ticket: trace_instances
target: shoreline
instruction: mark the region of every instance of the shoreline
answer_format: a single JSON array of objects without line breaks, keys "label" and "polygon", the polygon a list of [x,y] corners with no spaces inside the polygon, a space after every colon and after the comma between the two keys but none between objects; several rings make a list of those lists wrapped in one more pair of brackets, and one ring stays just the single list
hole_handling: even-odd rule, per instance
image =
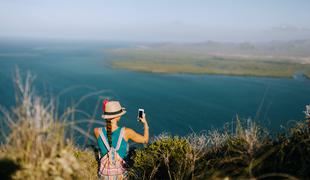
[{"label": "shoreline", "polygon": [[282,46],[275,46],[280,50],[274,51],[274,45],[271,47],[262,47],[258,44],[253,44],[254,49],[246,49],[243,45],[219,44],[215,46],[213,44],[205,43],[203,44],[154,44],[143,46],[136,46],[124,48],[116,48],[105,51],[112,58],[109,62],[113,68],[125,69],[130,71],[166,74],[203,74],[216,75],[239,76],[262,77],[287,78],[293,79],[301,72],[306,79],[310,79],[310,54],[305,53],[301,55],[299,51],[287,49]]},{"label": "shoreline", "polygon": [[[120,62],[120,61],[109,62],[108,66],[115,69],[119,69],[126,70],[134,72],[146,73],[155,74],[176,74],[195,75],[221,75],[226,76],[245,77],[271,78],[290,79],[294,79],[295,72],[290,75],[283,75],[279,74],[275,75],[267,74],[258,74],[252,73],[254,74],[244,73],[238,73],[230,72],[224,73],[213,71],[198,72],[192,71],[175,71],[157,70],[147,69],[147,67],[140,68],[136,68],[133,66],[124,66],[120,64],[116,64]],[[310,80],[310,73],[302,73],[302,75],[305,79]]]}]

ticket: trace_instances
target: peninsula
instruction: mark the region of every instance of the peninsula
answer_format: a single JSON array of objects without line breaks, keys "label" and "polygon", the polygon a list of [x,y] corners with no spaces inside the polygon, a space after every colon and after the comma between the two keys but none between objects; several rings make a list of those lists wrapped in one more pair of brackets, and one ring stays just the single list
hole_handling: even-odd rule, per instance
[{"label": "peninsula", "polygon": [[247,76],[280,77],[292,77],[295,73],[303,74],[310,79],[310,40],[303,41],[277,42],[251,44],[253,43],[228,43],[208,42],[192,44],[163,43],[159,44],[143,44],[125,48],[113,49],[109,51],[113,58],[110,63],[111,67],[124,69],[141,72],[162,73],[175,73],[198,74],[217,74],[224,75]]}]

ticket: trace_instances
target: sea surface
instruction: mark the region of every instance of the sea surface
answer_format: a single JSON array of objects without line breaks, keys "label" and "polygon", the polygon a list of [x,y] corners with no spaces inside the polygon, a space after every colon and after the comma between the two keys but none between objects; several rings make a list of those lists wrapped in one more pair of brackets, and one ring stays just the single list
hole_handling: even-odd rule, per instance
[{"label": "sea surface", "polygon": [[[291,126],[294,122],[303,120],[305,105],[310,104],[310,81],[298,75],[291,79],[281,78],[242,77],[215,75],[160,74],[142,73],[110,68],[108,61],[115,60],[105,51],[111,48],[129,47],[134,43],[114,42],[91,42],[73,41],[62,42],[58,41],[2,40],[0,44],[0,104],[8,108],[14,105],[13,75],[17,66],[24,75],[28,70],[36,75],[35,85],[37,94],[47,97],[53,97],[59,100],[59,112],[63,111],[68,106],[78,103],[82,96],[88,95],[83,102],[79,103],[78,108],[91,115],[95,114],[95,118],[100,121],[101,107],[96,106],[101,99],[106,98],[120,101],[127,111],[121,120],[121,124],[142,132],[143,128],[136,118],[138,108],[144,108],[147,116],[152,136],[165,132],[175,135],[185,135],[193,132],[197,133],[217,128],[221,128],[228,124],[231,129],[237,113],[244,121],[250,119],[269,129],[273,134],[287,127]],[[88,124],[81,124],[81,128],[88,129]],[[87,117],[81,114],[77,116],[82,119]]]}]

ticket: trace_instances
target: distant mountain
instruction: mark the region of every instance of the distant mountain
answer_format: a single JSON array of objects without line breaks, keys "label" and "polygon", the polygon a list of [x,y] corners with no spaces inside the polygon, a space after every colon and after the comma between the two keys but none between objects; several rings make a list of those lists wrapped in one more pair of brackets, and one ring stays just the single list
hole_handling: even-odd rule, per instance
[{"label": "distant mountain", "polygon": [[304,39],[306,40],[283,41],[274,41],[262,43],[254,43],[250,42],[238,43],[226,43],[211,41],[202,42],[198,43],[168,43],[146,44],[142,46],[147,49],[171,51],[178,51],[183,49],[189,52],[193,53],[213,55],[230,56],[247,56],[268,57],[277,58],[299,59],[304,60],[310,63],[310,39]]},{"label": "distant mountain", "polygon": [[180,52],[195,55],[203,55],[214,56],[238,58],[253,59],[260,59],[264,60],[269,59],[283,61],[291,61],[304,64],[310,64],[310,39],[304,39],[306,40],[282,41],[273,41],[261,43],[246,42],[240,43],[227,43],[211,41],[207,41],[198,43],[168,43],[140,44],[132,48],[133,50],[140,51],[165,52],[169,53],[173,52],[177,53]]}]

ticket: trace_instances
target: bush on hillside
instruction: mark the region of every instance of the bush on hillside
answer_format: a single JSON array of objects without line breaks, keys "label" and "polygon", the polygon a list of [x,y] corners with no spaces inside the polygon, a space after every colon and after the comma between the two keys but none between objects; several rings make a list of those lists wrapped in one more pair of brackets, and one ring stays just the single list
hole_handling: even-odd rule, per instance
[{"label": "bush on hillside", "polygon": [[130,175],[135,179],[182,179],[190,175],[188,171],[191,159],[190,154],[191,149],[189,144],[186,139],[177,136],[173,137],[165,135],[161,135],[163,136],[158,137],[155,141],[144,149],[138,149],[132,158],[133,162],[132,167],[130,167]]},{"label": "bush on hillside", "polygon": [[304,123],[297,123],[295,127],[291,128],[286,134],[279,134],[275,140],[264,143],[262,147],[257,151],[255,159],[259,159],[259,162],[253,170],[253,173],[257,176],[268,174],[272,174],[277,173],[286,176],[290,175],[295,176],[299,178],[306,179],[310,177],[310,168],[309,164],[310,160],[310,134],[309,127]]},{"label": "bush on hillside", "polygon": [[[231,133],[215,131],[210,131],[206,134],[192,134],[186,137],[175,137],[164,135],[159,136],[146,147],[142,149],[137,149],[131,157],[132,163],[130,170],[132,179],[212,179],[235,178],[258,178],[285,179],[308,178],[310,170],[308,163],[310,160],[310,136],[309,129],[305,123],[299,123],[293,128],[291,128],[289,133],[280,135],[275,139],[271,139],[267,133],[254,123],[249,123],[247,127],[237,126],[236,131]],[[237,125],[239,120],[237,118]]]}]

